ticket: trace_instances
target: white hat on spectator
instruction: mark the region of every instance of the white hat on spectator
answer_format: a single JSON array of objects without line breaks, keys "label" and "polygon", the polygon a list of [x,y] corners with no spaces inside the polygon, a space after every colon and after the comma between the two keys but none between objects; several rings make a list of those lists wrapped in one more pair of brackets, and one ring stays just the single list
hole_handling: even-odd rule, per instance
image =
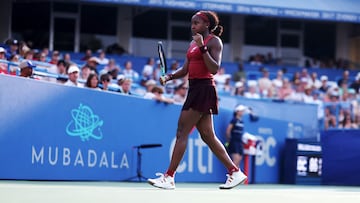
[{"label": "white hat on spectator", "polygon": [[2,47],[0,47],[0,53],[5,53],[7,51]]},{"label": "white hat on spectator", "polygon": [[37,66],[33,65],[34,64],[30,61],[28,60],[24,60],[19,64],[19,68],[22,69],[27,67],[31,68],[35,68]]},{"label": "white hat on spectator", "polygon": [[125,76],[122,74],[117,75],[117,79],[116,77],[117,80],[121,80],[125,79]]},{"label": "white hat on spectator", "polygon": [[246,110],[246,106],[242,105],[238,105],[235,109],[236,113],[238,111],[242,111]]},{"label": "white hat on spectator", "polygon": [[235,86],[236,88],[243,87],[243,82],[239,81],[235,83]]},{"label": "white hat on spectator", "polygon": [[360,71],[356,76],[355,78],[356,80],[360,80]]},{"label": "white hat on spectator", "polygon": [[68,73],[69,74],[76,72],[80,72],[80,70],[77,65],[73,64],[69,66]]},{"label": "white hat on spectator", "polygon": [[248,80],[247,85],[250,87],[257,86],[257,81],[255,80]]},{"label": "white hat on spectator", "polygon": [[92,58],[88,59],[88,62],[92,61],[93,62],[98,63],[96,64],[100,64],[100,61],[98,57],[90,57]]},{"label": "white hat on spectator", "polygon": [[328,81],[328,77],[326,75],[322,75],[320,78],[321,81],[325,81],[324,80]]},{"label": "white hat on spectator", "polygon": [[148,80],[145,84],[145,86],[154,85],[156,85],[156,81],[152,79]]}]

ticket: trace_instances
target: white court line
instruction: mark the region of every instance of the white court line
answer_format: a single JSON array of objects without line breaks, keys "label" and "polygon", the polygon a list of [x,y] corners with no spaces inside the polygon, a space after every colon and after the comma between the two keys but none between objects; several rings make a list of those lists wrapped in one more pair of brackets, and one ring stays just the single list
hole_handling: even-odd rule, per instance
[{"label": "white court line", "polygon": [[218,184],[197,184],[177,183],[177,189],[168,191],[154,188],[146,183],[105,182],[65,182],[43,181],[0,181],[0,203],[73,203],[94,203],[128,203],[160,203],[164,202],[169,203],[229,203],[236,202],[247,203],[249,202],[254,203],[259,202],[264,203],[279,202],[294,203],[353,203],[360,203],[360,187],[340,187],[318,186],[295,186],[273,185],[243,185],[231,190],[220,190],[217,188]]}]

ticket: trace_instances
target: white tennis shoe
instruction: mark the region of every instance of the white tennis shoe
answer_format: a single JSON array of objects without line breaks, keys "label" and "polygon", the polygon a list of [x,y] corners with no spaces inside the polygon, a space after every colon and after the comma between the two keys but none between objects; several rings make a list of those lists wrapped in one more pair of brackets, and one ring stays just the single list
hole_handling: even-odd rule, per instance
[{"label": "white tennis shoe", "polygon": [[161,173],[156,173],[156,176],[160,176],[158,178],[150,179],[149,177],[148,182],[149,184],[155,187],[163,189],[175,189],[175,185],[174,178],[170,176],[165,175]]},{"label": "white tennis shoe", "polygon": [[233,172],[232,175],[227,174],[227,179],[225,183],[226,184],[222,184],[218,187],[221,189],[230,189],[237,186],[237,185],[242,184],[246,181],[247,177],[240,169],[239,171]]}]

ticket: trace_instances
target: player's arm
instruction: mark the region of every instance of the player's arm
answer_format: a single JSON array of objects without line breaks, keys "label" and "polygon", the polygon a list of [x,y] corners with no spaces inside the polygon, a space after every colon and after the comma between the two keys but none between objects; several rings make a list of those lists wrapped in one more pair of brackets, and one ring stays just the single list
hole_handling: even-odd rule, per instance
[{"label": "player's arm", "polygon": [[162,81],[162,78],[160,82],[163,86],[167,81],[180,78],[185,77],[188,73],[188,61],[189,60],[185,59],[183,66],[176,70],[174,73],[166,75],[163,79]]},{"label": "player's arm", "polygon": [[213,37],[207,44],[207,51],[203,53],[203,58],[207,68],[208,68],[209,72],[213,74],[216,74],[219,69],[221,65],[222,55],[223,46],[222,41],[217,37]]}]

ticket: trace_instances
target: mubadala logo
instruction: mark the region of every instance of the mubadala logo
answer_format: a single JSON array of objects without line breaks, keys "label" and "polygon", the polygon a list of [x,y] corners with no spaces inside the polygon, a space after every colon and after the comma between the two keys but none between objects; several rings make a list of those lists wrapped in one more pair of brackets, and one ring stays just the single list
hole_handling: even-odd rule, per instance
[{"label": "mubadala logo", "polygon": [[[94,114],[92,109],[88,106],[82,104],[81,103],[77,109],[72,109],[71,112],[72,119],[68,124],[66,128],[66,131],[69,136],[78,136],[80,137],[82,141],[87,141],[91,138],[98,140],[102,139],[103,135],[101,130],[101,126],[105,123],[101,120],[100,120],[99,116]],[[97,128],[97,132],[95,131]]]}]

